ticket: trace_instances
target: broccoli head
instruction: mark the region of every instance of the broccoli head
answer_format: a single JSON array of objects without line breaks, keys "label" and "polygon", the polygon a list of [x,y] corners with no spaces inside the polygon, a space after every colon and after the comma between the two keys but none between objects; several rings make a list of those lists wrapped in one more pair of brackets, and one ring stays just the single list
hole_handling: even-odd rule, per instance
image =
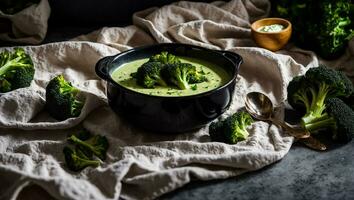
[{"label": "broccoli head", "polygon": [[89,166],[94,167],[98,167],[100,164],[101,163],[97,160],[92,160],[89,158],[79,149],[72,150],[70,147],[64,147],[63,151],[67,167],[71,170],[74,171],[79,171]]},{"label": "broccoli head", "polygon": [[310,108],[310,104],[309,106],[310,101],[307,90],[308,88],[308,83],[305,77],[306,76],[295,76],[289,83],[287,88],[288,96],[287,98],[290,105],[295,109],[300,112],[304,114],[306,113],[306,108]]},{"label": "broccoli head", "polygon": [[6,50],[0,53],[0,92],[8,92],[16,89],[30,86],[32,79],[33,81],[35,71],[33,63],[31,57],[25,53],[24,49],[20,48],[16,48],[12,53]]},{"label": "broccoli head", "polygon": [[326,104],[325,103],[328,98],[341,97],[348,96],[352,94],[354,90],[353,86],[348,78],[340,72],[323,66],[318,67],[309,69],[304,76],[296,77],[289,83],[288,88],[288,101],[291,106],[296,109],[305,110],[305,114],[302,118],[302,123],[305,127],[307,123],[311,123],[322,117],[326,108]]},{"label": "broccoli head", "polygon": [[[313,37],[316,38],[315,43],[319,51],[319,54],[326,58],[337,57],[337,53],[338,54],[343,52],[348,42],[354,35],[350,34],[353,32],[353,27],[351,24],[353,23],[350,18],[351,15],[354,15],[354,12],[349,9],[351,9],[351,5],[350,1],[346,0],[335,0],[337,1],[329,0],[323,0],[319,8],[322,12],[318,13],[321,15],[318,24],[314,24],[313,31]],[[316,32],[319,35],[315,35]]]},{"label": "broccoli head", "polygon": [[147,62],[142,65],[142,66],[138,68],[137,72],[132,74],[133,78],[135,78],[136,79],[138,84],[146,88],[154,88],[156,84],[158,85],[165,86],[167,85],[163,79],[161,75],[161,71],[163,68],[163,64],[159,62]]},{"label": "broccoli head", "polygon": [[338,98],[330,98],[326,100],[326,106],[325,113],[319,118],[316,121],[306,124],[305,127],[311,133],[315,133],[321,130],[332,129],[333,133],[332,138],[336,141],[341,142],[345,142],[343,143],[349,142],[354,134],[354,111],[341,100]]},{"label": "broccoli head", "polygon": [[68,137],[67,140],[75,146],[74,150],[68,147],[64,147],[64,153],[66,162],[69,169],[73,171],[78,171],[88,166],[96,167],[100,165],[100,162],[93,157],[95,155],[103,161],[106,157],[106,152],[108,148],[108,141],[105,136],[93,135],[85,129],[83,129],[76,134]]},{"label": "broccoli head", "polygon": [[150,57],[149,62],[159,62],[163,64],[177,64],[182,62],[174,55],[167,52],[161,52],[160,54],[156,54],[156,55]]},{"label": "broccoli head", "polygon": [[84,152],[86,156],[91,157],[92,155],[93,154],[102,160],[105,160],[106,156],[106,153],[109,146],[107,138],[104,136],[97,135],[93,136],[86,140],[82,140],[75,136],[76,135],[71,135],[68,139],[68,141],[78,146],[78,149],[80,149]]},{"label": "broccoli head", "polygon": [[213,141],[223,142],[231,144],[235,144],[240,141],[245,140],[249,135],[248,130],[247,132],[247,127],[251,125],[254,121],[250,114],[244,111],[240,111],[230,116],[224,120],[222,121],[210,123],[212,124],[209,127],[209,133],[212,140]]},{"label": "broccoli head", "polygon": [[353,110],[354,110],[354,92],[352,95],[346,98],[342,98],[343,101]]},{"label": "broccoli head", "polygon": [[50,81],[46,88],[46,103],[45,107],[51,116],[58,120],[64,120],[68,118],[75,117],[79,116],[81,112],[84,102],[79,100],[79,96],[80,90],[72,86],[71,83],[66,81],[62,75],[58,75]]},{"label": "broccoli head", "polygon": [[203,82],[208,81],[208,80],[205,75],[203,71],[200,71],[200,72],[196,70],[194,72],[189,74],[188,80],[189,84],[201,83]]},{"label": "broccoli head", "polygon": [[196,73],[196,68],[192,64],[186,63],[182,63],[178,64],[169,64],[165,65],[164,70],[163,68],[162,74],[165,80],[170,83],[175,85],[176,86],[180,89],[188,89],[190,88],[189,81],[190,75],[192,75]]},{"label": "broccoli head", "polygon": [[353,1],[345,0],[320,0],[322,1],[314,0],[273,0],[272,2],[273,12],[275,16],[289,19],[292,23],[294,39],[296,44],[302,47],[308,48],[317,52],[321,56],[325,58],[335,58],[342,54],[349,40],[354,37],[354,11],[353,7],[354,7]]}]

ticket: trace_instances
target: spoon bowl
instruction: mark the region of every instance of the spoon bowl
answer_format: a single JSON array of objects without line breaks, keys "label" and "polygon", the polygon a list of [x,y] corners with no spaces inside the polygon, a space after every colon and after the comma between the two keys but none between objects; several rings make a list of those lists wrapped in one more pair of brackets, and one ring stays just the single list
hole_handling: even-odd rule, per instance
[{"label": "spoon bowl", "polygon": [[302,128],[295,128],[290,126],[290,125],[283,121],[278,120],[274,118],[273,117],[273,112],[274,110],[272,102],[265,94],[257,92],[251,92],[246,95],[245,106],[247,111],[255,118],[265,121],[269,121],[276,125],[281,127],[290,135],[296,138],[306,138],[310,137],[310,133]]},{"label": "spoon bowl", "polygon": [[271,101],[267,96],[262,93],[256,92],[250,92],[252,93],[248,93],[246,97],[246,103],[245,101],[246,108],[249,112],[252,115],[256,118],[260,118],[267,119],[271,118],[273,111],[273,105]]}]

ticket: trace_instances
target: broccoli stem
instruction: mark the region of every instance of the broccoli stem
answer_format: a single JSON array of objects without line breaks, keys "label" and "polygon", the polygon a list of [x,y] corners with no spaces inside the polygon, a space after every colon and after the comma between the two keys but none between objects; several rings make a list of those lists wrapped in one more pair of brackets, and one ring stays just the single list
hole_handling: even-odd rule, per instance
[{"label": "broccoli stem", "polygon": [[307,96],[306,91],[303,90],[301,91],[300,92],[295,94],[294,97],[295,99],[296,97],[298,101],[299,100],[304,104],[306,109],[306,113],[310,111],[311,107],[311,105],[309,103],[310,101]]},{"label": "broccoli stem", "polygon": [[161,86],[167,86],[166,82],[162,79],[163,78],[158,77],[157,77],[156,81],[157,79],[157,84]]},{"label": "broccoli stem", "polygon": [[81,112],[81,110],[84,105],[84,103],[80,101],[76,100],[74,100],[74,101],[71,112],[72,112],[74,116],[79,116]]},{"label": "broccoli stem", "polygon": [[177,83],[179,88],[183,90],[185,89],[189,89],[189,86],[186,82],[182,81]]},{"label": "broccoli stem", "polygon": [[311,123],[305,124],[305,128],[312,133],[315,132],[316,132],[322,129],[326,129],[326,128],[335,126],[336,123],[334,118],[329,116],[327,115],[329,114],[326,114],[319,118],[315,121]]},{"label": "broccoli stem", "polygon": [[324,102],[325,102],[326,99],[329,92],[330,88],[327,84],[323,83],[321,83],[319,87],[318,92],[315,91],[315,89],[311,88],[310,87],[310,91],[312,96],[311,106],[309,110],[307,110],[307,112],[302,118],[302,124],[306,126],[308,124],[310,124],[318,120],[318,118],[324,117],[323,116],[323,111],[324,111],[326,107]]},{"label": "broccoli stem", "polygon": [[182,73],[178,81],[176,81],[179,88],[184,90],[185,89],[189,89],[189,85],[187,80],[187,76],[186,73]]},{"label": "broccoli stem", "polygon": [[100,164],[101,163],[97,160],[90,160],[81,150],[77,149],[75,151],[68,147],[64,147],[63,151],[67,167],[71,170],[74,171],[79,171],[89,166],[94,167],[98,167]]},{"label": "broccoli stem", "polygon": [[100,164],[101,163],[97,160],[85,160],[86,163],[90,166],[94,167],[98,167]]},{"label": "broccoli stem", "polygon": [[100,164],[101,163],[97,160],[90,160],[86,158],[82,158],[78,155],[73,155],[79,162],[80,160],[80,164],[81,164],[79,168],[84,168],[86,166],[98,167]]}]

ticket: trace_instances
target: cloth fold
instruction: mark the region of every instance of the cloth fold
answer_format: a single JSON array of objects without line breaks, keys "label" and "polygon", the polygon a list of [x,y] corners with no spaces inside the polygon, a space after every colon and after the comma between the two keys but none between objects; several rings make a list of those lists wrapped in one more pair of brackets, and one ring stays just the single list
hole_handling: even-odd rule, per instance
[{"label": "cloth fold", "polygon": [[[249,128],[250,135],[248,139],[233,145],[229,145],[210,141],[208,126],[196,131],[175,135],[146,132],[130,125],[111,110],[106,103],[105,84],[95,75],[94,66],[99,59],[137,46],[165,42],[178,42],[231,51],[240,54],[244,60],[239,73],[231,106],[219,119],[225,118],[243,107],[245,94],[251,91],[259,91],[268,95],[279,109],[276,117],[283,118],[287,84],[294,76],[305,73],[308,68],[317,66],[322,61],[313,53],[289,45],[283,50],[275,53],[255,46],[250,37],[250,22],[268,15],[270,5],[267,0],[234,0],[226,3],[219,1],[211,4],[190,2],[179,2],[160,8],[152,8],[136,13],[133,18],[133,25],[123,28],[105,28],[86,35],[75,38],[71,41],[24,48],[32,56],[36,69],[35,79],[30,87],[21,89],[0,96],[0,179],[0,198],[15,199],[21,188],[31,183],[39,185],[55,198],[62,199],[117,199],[121,197],[125,199],[153,199],[182,186],[193,180],[203,180],[222,179],[236,176],[245,172],[256,170],[280,160],[286,155],[294,140],[276,127],[265,122],[257,121]],[[65,166],[62,150],[66,143],[67,134],[73,133],[82,127],[95,134],[106,135],[110,144],[106,161],[97,169],[87,168],[79,173],[72,173]],[[51,119],[43,108],[45,86],[51,78],[60,73],[89,96],[82,113],[79,117],[60,122]],[[347,53],[339,60],[332,65],[343,65],[350,75],[353,70],[347,67],[353,63],[353,41]]]},{"label": "cloth fold", "polygon": [[50,14],[50,8],[48,0],[41,0],[38,4],[34,4],[22,10],[17,13],[10,15],[11,14],[6,14],[0,11],[0,41],[6,41],[19,43],[30,44],[40,44],[44,39],[46,35],[48,26],[48,21]]}]

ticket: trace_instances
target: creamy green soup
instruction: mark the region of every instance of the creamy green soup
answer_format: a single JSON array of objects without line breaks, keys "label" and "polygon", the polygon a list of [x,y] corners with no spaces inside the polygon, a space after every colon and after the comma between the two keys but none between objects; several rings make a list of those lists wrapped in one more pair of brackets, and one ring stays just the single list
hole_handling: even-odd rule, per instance
[{"label": "creamy green soup", "polygon": [[176,87],[172,86],[158,86],[158,85],[154,88],[145,88],[137,84],[135,79],[131,77],[131,73],[137,72],[137,69],[143,64],[149,60],[149,58],[143,59],[138,60],[130,62],[124,64],[118,68],[112,73],[112,77],[114,81],[123,86],[131,90],[141,93],[157,96],[188,96],[203,93],[212,90],[221,86],[227,83],[231,79],[231,75],[230,75],[222,68],[215,65],[211,63],[196,59],[183,57],[178,58],[182,61],[180,62],[193,64],[197,69],[197,71],[203,71],[208,80],[208,81],[196,84],[192,84],[190,89],[181,90]]}]

